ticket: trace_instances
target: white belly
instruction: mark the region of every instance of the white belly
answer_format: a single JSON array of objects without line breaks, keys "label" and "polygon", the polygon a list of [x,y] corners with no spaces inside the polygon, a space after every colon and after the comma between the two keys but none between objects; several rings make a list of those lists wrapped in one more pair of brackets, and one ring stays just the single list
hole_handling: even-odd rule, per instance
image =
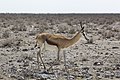
[{"label": "white belly", "polygon": [[43,52],[44,50],[55,51],[59,49],[55,46],[53,45],[49,45],[46,41],[45,44],[45,48],[43,43],[42,48]]}]

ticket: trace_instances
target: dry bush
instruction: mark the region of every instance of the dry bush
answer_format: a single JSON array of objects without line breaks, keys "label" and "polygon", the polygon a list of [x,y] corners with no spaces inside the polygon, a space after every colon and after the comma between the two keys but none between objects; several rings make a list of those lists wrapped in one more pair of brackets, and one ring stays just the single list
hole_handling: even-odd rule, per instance
[{"label": "dry bush", "polygon": [[40,24],[41,25],[34,24],[36,25],[30,25],[30,28],[28,30],[28,35],[33,36],[38,33],[40,33],[44,32],[44,31],[49,29],[48,25]]},{"label": "dry bush", "polygon": [[67,21],[67,24],[70,26],[72,26],[72,22],[71,21]]},{"label": "dry bush", "polygon": [[98,32],[98,34],[104,34],[102,33],[106,30],[102,29],[99,29]]},{"label": "dry bush", "polygon": [[105,26],[106,30],[112,30],[113,26],[109,25],[111,26],[105,25],[104,28]]},{"label": "dry bush", "polygon": [[[4,39],[0,40],[0,47],[4,48],[7,47],[8,47],[21,46],[22,44],[22,42],[23,40],[19,38],[7,38],[9,39]],[[23,42],[23,44],[24,44],[24,43]]]},{"label": "dry bush", "polygon": [[33,60],[32,57],[33,59],[34,55],[30,54],[29,55],[25,53],[23,53],[20,55],[20,59],[24,61],[24,60],[28,59],[26,60]]},{"label": "dry bush", "polygon": [[87,43],[92,44],[93,44],[93,40],[94,42],[92,35],[87,42]]},{"label": "dry bush", "polygon": [[13,43],[12,40],[6,39],[4,39],[0,41],[0,47],[4,48],[7,47],[11,47]]},{"label": "dry bush", "polygon": [[39,28],[34,29],[36,30],[30,31],[29,31],[28,35],[31,36],[33,36],[37,34],[37,33],[41,33],[44,32],[44,29],[40,28],[42,29]]},{"label": "dry bush", "polygon": [[115,22],[117,23],[114,23],[106,27],[108,28],[105,29],[110,30],[111,30],[115,32],[120,32],[120,22]]},{"label": "dry bush", "polygon": [[5,32],[3,29],[2,38],[9,38],[10,34],[10,31],[9,30],[5,30]]},{"label": "dry bush", "polygon": [[70,27],[69,25],[65,23],[62,23],[57,26],[58,30],[57,32],[59,33],[63,33],[68,32],[68,31]]},{"label": "dry bush", "polygon": [[34,29],[34,31],[29,31],[28,35],[31,36],[35,35],[37,33]]},{"label": "dry bush", "polygon": [[50,19],[49,22],[51,25],[55,25],[56,24],[55,20]]},{"label": "dry bush", "polygon": [[8,24],[4,22],[1,24],[1,27],[6,28],[8,27]]},{"label": "dry bush", "polygon": [[75,34],[75,32],[76,32],[74,28],[73,28],[69,30],[70,35],[71,34]]},{"label": "dry bush", "polygon": [[11,30],[14,31],[27,31],[27,27],[25,25],[19,26],[21,25],[16,25],[14,26],[13,26]]},{"label": "dry bush", "polygon": [[109,25],[113,24],[113,22],[114,21],[110,20],[105,23]]},{"label": "dry bush", "polygon": [[65,33],[67,31],[65,30],[69,30],[65,27],[58,27],[58,31],[56,32],[61,33]]},{"label": "dry bush", "polygon": [[27,27],[24,25],[22,26],[20,26],[20,31],[27,31]]},{"label": "dry bush", "polygon": [[116,37],[116,39],[120,40],[120,32],[119,32]]},{"label": "dry bush", "polygon": [[35,30],[40,33],[41,33],[45,31],[45,28],[43,27],[46,27],[42,25],[40,26]]},{"label": "dry bush", "polygon": [[104,30],[106,31],[102,33],[104,39],[105,38],[109,38],[114,37],[114,33],[110,30]]},{"label": "dry bush", "polygon": [[112,30],[116,32],[120,32],[120,25],[117,25],[113,26]]}]

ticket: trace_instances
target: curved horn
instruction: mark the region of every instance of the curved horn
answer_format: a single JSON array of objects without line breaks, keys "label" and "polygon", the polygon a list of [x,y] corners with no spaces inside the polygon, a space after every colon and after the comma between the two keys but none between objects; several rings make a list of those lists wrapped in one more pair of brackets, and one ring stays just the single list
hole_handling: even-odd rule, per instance
[{"label": "curved horn", "polygon": [[82,26],[82,22],[80,22],[81,30],[81,32],[84,32],[84,27]]},{"label": "curved horn", "polygon": [[89,42],[89,40],[86,36],[84,32],[84,27],[82,26],[82,22],[80,22],[81,30],[81,32],[87,41]]}]

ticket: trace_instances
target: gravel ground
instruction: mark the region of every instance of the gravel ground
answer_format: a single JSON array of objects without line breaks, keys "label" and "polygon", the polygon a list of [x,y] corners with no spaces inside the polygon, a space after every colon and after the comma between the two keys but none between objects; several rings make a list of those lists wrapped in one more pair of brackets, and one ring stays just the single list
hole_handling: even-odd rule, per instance
[{"label": "gravel ground", "polygon": [[[57,15],[51,14],[0,14],[0,80],[120,80],[120,15],[118,14],[55,14]],[[88,44],[86,40],[85,40],[83,36],[81,38],[77,43],[68,48],[61,51],[60,53],[61,63],[58,65],[53,63],[55,60],[57,56],[57,50],[45,50],[42,55],[43,59],[48,70],[49,71],[44,71],[43,66],[40,62],[40,68],[38,71],[37,57],[36,59],[37,55],[38,48],[34,48],[35,42],[35,37],[37,33],[47,32],[53,34],[60,34],[70,38],[75,35],[75,34],[79,28],[79,22],[82,21],[85,28],[85,31],[87,36],[93,43]],[[66,57],[66,66],[65,68],[64,57],[64,53]]]}]

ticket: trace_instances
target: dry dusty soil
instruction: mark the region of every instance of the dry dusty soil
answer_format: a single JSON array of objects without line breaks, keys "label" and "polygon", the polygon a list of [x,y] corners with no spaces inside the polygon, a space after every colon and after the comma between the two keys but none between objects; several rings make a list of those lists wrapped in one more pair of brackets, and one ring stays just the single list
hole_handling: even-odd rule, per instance
[{"label": "dry dusty soil", "polygon": [[[120,14],[0,14],[0,80],[120,80]],[[92,41],[88,44],[84,37],[82,36],[78,42],[67,49],[61,50],[60,55],[61,60],[60,64],[56,64],[54,63],[57,56],[57,50],[51,51],[47,50],[43,51],[42,57],[44,61],[47,68],[47,72],[46,70],[45,72],[43,66],[40,61],[40,69],[38,69],[37,56],[38,48],[34,48],[35,42],[35,38],[36,34],[44,32],[47,32],[51,34],[60,34],[70,38],[72,38],[75,34],[80,28],[79,24],[81,20],[85,29],[85,33],[87,37]],[[66,57],[66,66],[65,68],[64,57],[64,53]]]}]

